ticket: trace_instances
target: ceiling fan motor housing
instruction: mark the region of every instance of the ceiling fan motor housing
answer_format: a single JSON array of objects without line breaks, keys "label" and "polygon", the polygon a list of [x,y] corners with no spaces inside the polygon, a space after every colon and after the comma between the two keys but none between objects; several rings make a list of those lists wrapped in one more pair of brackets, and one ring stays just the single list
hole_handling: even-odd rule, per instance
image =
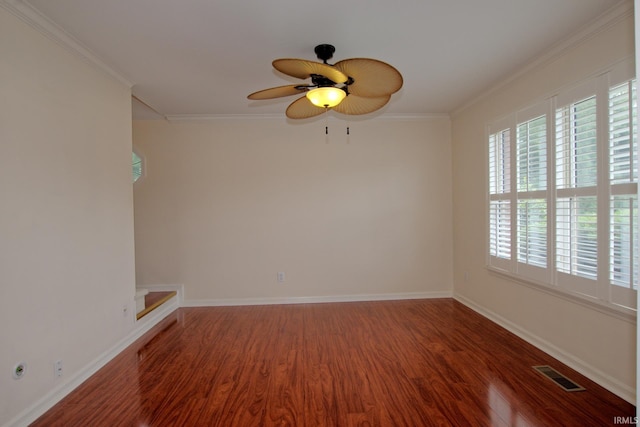
[{"label": "ceiling fan motor housing", "polygon": [[317,74],[311,74],[312,81],[313,85],[320,87],[333,86],[337,83],[328,78],[324,76]]},{"label": "ceiling fan motor housing", "polygon": [[328,59],[332,58],[335,51],[335,47],[333,45],[327,44],[320,44],[314,48],[314,50],[318,58],[322,60],[326,64]]}]

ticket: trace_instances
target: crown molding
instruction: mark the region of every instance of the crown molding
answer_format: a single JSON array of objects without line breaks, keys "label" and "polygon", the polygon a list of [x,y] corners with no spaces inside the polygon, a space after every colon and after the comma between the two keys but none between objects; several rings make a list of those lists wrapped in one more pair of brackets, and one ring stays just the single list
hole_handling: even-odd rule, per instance
[{"label": "crown molding", "polygon": [[[168,121],[175,122],[214,121],[253,120],[276,120],[289,121],[284,114],[199,114],[181,115],[166,115],[165,117]],[[359,121],[381,120],[398,121],[420,121],[434,119],[449,119],[450,115],[446,113],[412,113],[396,114],[386,113],[371,117],[359,118],[355,116],[351,118],[336,117],[332,116],[329,119],[333,121],[338,120],[354,122]],[[294,121],[297,123],[307,123],[316,121],[318,117],[300,121]]]},{"label": "crown molding", "polygon": [[130,89],[134,84],[126,78],[120,73],[108,65],[89,49],[51,20],[30,5],[21,0],[0,0],[0,6],[27,24],[34,29],[86,62],[94,66]]},{"label": "crown molding", "polygon": [[[92,65],[130,89],[135,85],[121,73],[110,66],[86,46],[38,10],[23,0],[0,0],[0,6],[35,30],[64,48],[82,60]],[[271,113],[267,114],[187,114],[165,115],[159,114],[164,117],[158,118],[174,122],[249,120],[280,120],[293,123],[282,114]],[[348,118],[337,117],[330,117],[331,120],[335,119],[353,122],[368,120],[415,121],[434,119],[450,119],[450,115],[446,113],[407,113],[401,114],[384,113],[364,116],[352,116]],[[313,119],[294,122],[300,124],[316,121]],[[139,102],[145,103],[138,98]]]},{"label": "crown molding", "polygon": [[383,120],[398,121],[418,121],[436,119],[450,119],[450,115],[447,113],[385,113],[376,118]]},{"label": "crown molding", "polygon": [[634,15],[633,1],[629,0],[624,0],[606,11],[590,23],[583,27],[575,33],[551,46],[540,55],[534,58],[526,65],[502,79],[499,82],[461,106],[453,110],[450,115],[452,119],[477,103],[531,71],[560,57],[563,53],[584,43],[598,34],[607,30],[615,25],[622,20]]},{"label": "crown molding", "polygon": [[286,120],[286,117],[282,114],[175,114],[173,115],[166,115],[165,118],[169,121],[175,122],[188,121],[215,121],[238,120],[275,120],[277,119]]}]

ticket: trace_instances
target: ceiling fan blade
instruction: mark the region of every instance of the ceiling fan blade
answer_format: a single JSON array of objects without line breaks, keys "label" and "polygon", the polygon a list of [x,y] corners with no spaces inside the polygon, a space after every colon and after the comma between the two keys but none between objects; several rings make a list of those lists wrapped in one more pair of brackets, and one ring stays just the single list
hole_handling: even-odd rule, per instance
[{"label": "ceiling fan blade", "polygon": [[247,96],[248,99],[257,100],[261,100],[270,99],[294,95],[296,95],[307,91],[309,89],[307,87],[303,87],[299,85],[286,85],[263,90],[255,92]]},{"label": "ceiling fan blade", "polygon": [[337,62],[334,67],[351,77],[354,81],[348,88],[350,94],[366,97],[377,97],[392,94],[396,92],[402,87],[403,83],[402,75],[392,66],[384,62],[378,60],[366,58],[354,58]]},{"label": "ceiling fan blade", "polygon": [[286,117],[293,119],[304,119],[316,116],[322,114],[327,110],[324,108],[316,106],[305,96],[298,99],[289,105],[286,111]]},{"label": "ceiling fan blade", "polygon": [[304,79],[311,77],[312,74],[317,74],[325,77],[336,83],[344,83],[348,80],[348,76],[339,70],[330,65],[317,62],[298,59],[278,59],[273,61],[273,66],[276,70],[293,77]]},{"label": "ceiling fan blade", "polygon": [[378,97],[363,97],[352,94],[349,94],[342,102],[333,108],[336,112],[349,115],[360,115],[370,113],[379,109],[386,105],[390,99],[391,95],[387,95]]}]

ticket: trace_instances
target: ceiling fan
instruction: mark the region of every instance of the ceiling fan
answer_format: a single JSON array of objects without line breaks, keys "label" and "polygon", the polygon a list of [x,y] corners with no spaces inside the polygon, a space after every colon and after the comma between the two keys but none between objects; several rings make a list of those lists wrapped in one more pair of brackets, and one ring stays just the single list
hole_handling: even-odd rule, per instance
[{"label": "ceiling fan", "polygon": [[399,90],[403,84],[402,75],[392,66],[379,60],[366,58],[356,58],[343,60],[331,65],[326,62],[333,57],[336,48],[329,44],[320,44],[313,49],[322,63],[300,59],[275,59],[272,64],[275,69],[287,75],[302,79],[311,79],[311,83],[286,85],[258,91],[247,96],[250,100],[264,100],[301,94],[305,95],[291,103],[286,110],[286,117],[293,119],[305,119],[319,115],[331,109],[346,115],[358,115],[370,113],[381,108],[389,102],[391,95]]}]

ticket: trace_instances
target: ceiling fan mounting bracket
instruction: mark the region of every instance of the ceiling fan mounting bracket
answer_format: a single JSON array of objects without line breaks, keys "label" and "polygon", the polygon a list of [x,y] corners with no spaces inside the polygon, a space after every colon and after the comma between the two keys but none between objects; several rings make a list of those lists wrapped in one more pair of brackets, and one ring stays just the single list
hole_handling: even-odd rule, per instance
[{"label": "ceiling fan mounting bracket", "polygon": [[327,64],[327,60],[331,59],[333,56],[334,51],[335,53],[335,48],[333,45],[327,44],[319,44],[321,45],[317,45],[314,49],[315,54],[316,53],[318,59],[322,60],[325,64]]}]

